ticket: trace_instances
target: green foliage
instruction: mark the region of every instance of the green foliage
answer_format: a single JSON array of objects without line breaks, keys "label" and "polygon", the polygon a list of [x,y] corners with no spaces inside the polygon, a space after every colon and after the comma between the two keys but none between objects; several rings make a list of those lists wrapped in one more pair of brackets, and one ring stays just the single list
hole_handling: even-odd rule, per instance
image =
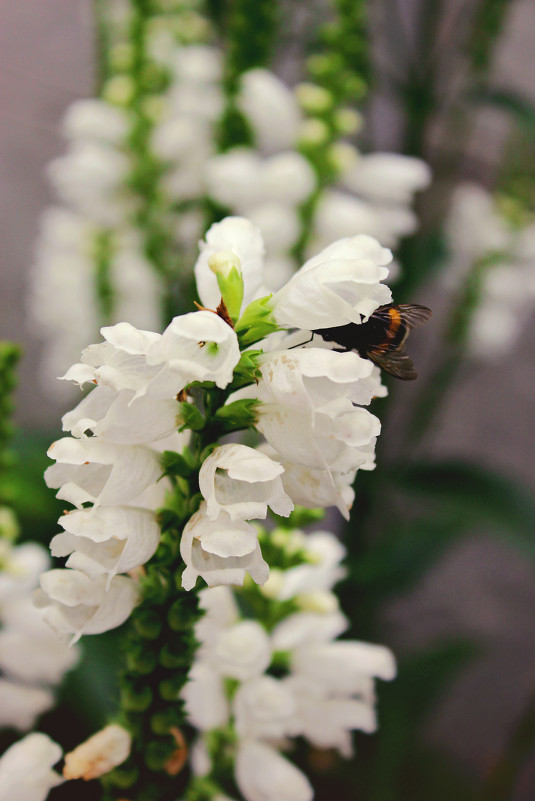
[{"label": "green foliage", "polygon": [[272,295],[269,295],[251,302],[245,309],[237,323],[235,328],[239,341],[241,350],[259,342],[270,334],[282,329],[278,325],[273,316],[271,303]]},{"label": "green foliage", "polygon": [[179,422],[179,431],[183,431],[187,429],[194,431],[199,431],[203,429],[205,425],[205,418],[195,404],[185,401],[179,404],[178,418]]},{"label": "green foliage", "polygon": [[171,451],[164,451],[160,460],[164,473],[169,476],[175,476],[183,478],[188,478],[194,473],[198,466],[194,456],[189,448],[185,447],[181,454]]},{"label": "green foliage", "polygon": [[259,402],[255,399],[242,399],[230,403],[220,408],[216,413],[214,418],[220,426],[221,434],[255,427],[257,420],[257,413]]},{"label": "green foliage", "polygon": [[241,355],[240,360],[234,369],[234,375],[233,380],[228,389],[232,392],[242,387],[253,383],[257,383],[261,376],[261,372],[258,366],[258,358],[264,352],[261,350],[246,350]]}]

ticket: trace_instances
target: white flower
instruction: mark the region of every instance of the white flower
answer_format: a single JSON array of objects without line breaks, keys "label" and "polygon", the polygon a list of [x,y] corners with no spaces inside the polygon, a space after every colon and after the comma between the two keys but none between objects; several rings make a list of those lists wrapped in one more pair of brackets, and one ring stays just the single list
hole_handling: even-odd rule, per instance
[{"label": "white flower", "polygon": [[357,730],[371,733],[376,730],[376,718],[373,701],[365,698],[341,698],[329,697],[320,686],[300,676],[291,676],[284,680],[284,684],[293,694],[297,706],[292,734],[304,736],[317,748],[336,748],[344,758],[351,758],[353,751],[350,731]]},{"label": "white flower", "polygon": [[287,517],[293,509],[293,503],[283,490],[281,478],[284,468],[261,452],[241,444],[229,444],[218,447],[204,462],[199,473],[199,488],[206,501],[206,513],[211,520],[215,520],[221,511],[227,512],[232,521],[266,517],[268,505],[275,513]]},{"label": "white flower", "polygon": [[158,441],[172,434],[179,425],[178,418],[179,404],[174,398],[160,399],[144,397],[136,398],[133,390],[124,390],[118,393],[110,387],[103,384],[96,387],[72,410],[66,413],[62,419],[63,430],[69,432],[75,437],[83,437],[87,430],[107,441],[124,444],[136,444]]},{"label": "white flower", "polygon": [[108,576],[108,587],[114,575],[127,572],[138,566],[146,563],[155,552],[160,540],[160,529],[153,512],[145,509],[115,506],[70,511],[57,521],[66,530],[52,539],[50,546],[52,555],[56,557],[63,557],[71,554],[66,563],[66,567],[83,570],[91,579],[103,574]]},{"label": "white flower", "polygon": [[112,144],[118,144],[124,139],[128,131],[128,117],[125,111],[102,100],[95,98],[88,98],[75,101],[68,107],[62,122],[62,132],[67,138],[75,140],[82,139],[91,139]]},{"label": "white flower", "polygon": [[345,519],[349,521],[349,513],[356,495],[352,487],[356,473],[356,466],[345,470],[316,469],[305,465],[282,461],[284,472],[282,479],[284,488],[295,504],[310,508],[318,508],[336,506]]},{"label": "white flower", "polygon": [[[27,686],[11,680],[0,678],[0,728],[14,728],[20,731],[25,731],[31,728],[38,717],[53,706],[54,697],[51,691],[41,687]],[[34,653],[31,658],[36,658]]]},{"label": "white flower", "polygon": [[219,251],[230,251],[239,258],[244,284],[243,308],[256,296],[263,282],[263,266],[264,244],[259,229],[248,220],[240,217],[227,217],[222,222],[212,225],[206,235],[206,241],[200,243],[201,251],[194,268],[198,294],[203,304],[210,309],[215,309],[219,304],[221,296],[216,277],[208,265],[210,257]]},{"label": "white flower", "polygon": [[393,679],[396,672],[394,657],[387,647],[349,640],[303,645],[292,654],[292,672],[309,679],[331,693],[338,695],[358,693],[362,683],[362,679],[374,676],[387,680]]},{"label": "white flower", "polygon": [[417,226],[417,217],[409,208],[399,205],[378,205],[336,190],[327,190],[320,199],[314,219],[314,233],[312,242],[316,249],[327,245],[335,239],[362,234],[373,236],[380,240],[382,244],[391,247],[396,246],[400,237],[413,233]]},{"label": "white flower", "polygon": [[[0,633],[0,667],[10,679],[27,683],[54,685],[59,683],[65,673],[77,662],[79,654],[76,649],[70,648],[43,622],[40,611],[33,606],[30,595],[12,599],[1,606],[0,615],[2,626]],[[1,704],[0,707],[5,711],[7,705]]]},{"label": "white flower", "polygon": [[[292,651],[304,646],[314,643],[324,643],[334,639],[344,632],[348,626],[348,620],[338,609],[330,613],[296,612],[283,619],[274,629],[272,635],[273,649],[280,651]],[[292,596],[282,595],[281,600]],[[307,567],[303,565],[296,568]]]},{"label": "white flower", "polygon": [[201,645],[211,643],[222,629],[236,622],[239,618],[239,611],[232,590],[227,586],[222,585],[201,590],[199,594],[199,603],[204,613],[195,626],[195,634]]},{"label": "white flower", "polygon": [[241,86],[238,98],[239,105],[252,127],[258,147],[265,153],[274,153],[292,147],[296,140],[301,119],[301,115],[295,96],[285,83],[271,72],[261,67],[245,72],[241,78]]},{"label": "white flower", "polygon": [[345,471],[351,468],[374,469],[373,451],[380,428],[379,420],[364,408],[354,407],[348,399],[341,398],[312,412],[302,413],[288,406],[272,403],[263,405],[259,413],[258,428],[283,461],[302,464],[314,469]]},{"label": "white flower", "polygon": [[198,311],[174,318],[164,332],[159,340],[150,346],[147,352],[147,362],[150,366],[165,363],[166,368],[177,377],[177,383],[180,389],[194,381],[214,381],[218,387],[224,388],[232,381],[233,371],[241,356],[236,333],[222,318],[210,311]]},{"label": "white flower", "polygon": [[74,144],[69,153],[54,160],[48,166],[48,174],[60,199],[93,221],[103,225],[111,225],[118,224],[124,212],[123,203],[119,191],[128,171],[128,160],[125,155],[106,145],[93,140],[81,140]]},{"label": "white flower", "polygon": [[53,629],[62,634],[72,634],[74,643],[84,634],[98,634],[121,625],[129,616],[139,600],[138,588],[132,579],[122,576],[113,576],[108,589],[106,576],[98,576],[93,580],[79,570],[67,569],[53,569],[41,575],[41,590],[36,591],[35,598],[36,605],[43,610],[43,618]]},{"label": "white flower", "polygon": [[272,649],[269,637],[259,622],[252,620],[242,620],[220,632],[207,653],[213,667],[220,675],[244,681],[257,677],[264,673],[271,661]]},{"label": "white flower", "polygon": [[228,722],[229,708],[221,676],[216,672],[211,664],[198,659],[194,664],[188,676],[188,680],[181,693],[190,724],[202,731],[206,731],[224,726]]},{"label": "white flower", "polygon": [[366,321],[376,308],[391,301],[391,293],[388,287],[380,283],[388,274],[386,266],[392,259],[391,252],[381,247],[377,241],[368,236],[361,235],[337,241],[307,262],[273,298],[274,314],[279,323],[308,330],[339,326]]},{"label": "white flower", "polygon": [[452,204],[446,227],[446,232],[455,257],[469,262],[481,257],[488,253],[495,251],[500,252],[508,249],[511,241],[509,228],[503,216],[498,213],[494,199],[491,194],[481,187],[474,184],[461,184],[456,190],[452,199]]},{"label": "white flower", "polygon": [[56,464],[45,470],[45,479],[48,487],[60,489],[55,497],[68,501],[80,509],[85,501],[108,506],[131,502],[159,478],[162,472],[156,452],[142,445],[121,445],[106,442],[98,438],[77,439],[66,437],[52,444],[48,452],[49,457],[56,459]]},{"label": "white flower", "polygon": [[256,396],[265,403],[275,402],[293,407],[302,411],[306,409],[314,410],[342,397],[348,398],[354,403],[368,405],[374,397],[385,393],[381,385],[379,372],[375,370],[370,360],[361,358],[356,352],[341,353],[326,348],[306,347],[292,350],[279,350],[266,353],[260,357],[259,362],[262,378],[256,391]]},{"label": "white flower", "polygon": [[46,735],[39,733],[34,733],[28,735],[20,741],[11,746],[0,758],[0,798],[6,801],[10,799],[21,801],[45,801],[50,790],[64,781],[60,775],[52,770],[52,766],[62,758],[62,749]]},{"label": "white flower", "polygon": [[44,548],[36,543],[25,543],[17,546],[8,545],[3,549],[1,544],[2,570],[0,570],[0,601],[2,605],[15,597],[24,597],[32,590],[37,583],[39,574],[49,567],[49,558]]},{"label": "white flower", "polygon": [[255,528],[246,521],[232,521],[229,515],[223,511],[213,522],[207,517],[205,504],[201,504],[199,511],[195,513],[186,525],[181,538],[180,551],[186,567],[182,577],[182,586],[188,590],[194,587],[197,577],[200,576],[211,586],[222,584],[242,584],[247,571],[256,583],[262,584],[268,579],[269,567],[262,558]]},{"label": "white flower", "polygon": [[294,765],[279,754],[276,750],[265,744],[254,740],[245,740],[240,742],[236,758],[236,779],[238,786],[246,801],[312,801],[313,795],[313,790],[306,776]]},{"label": "white flower", "polygon": [[91,345],[82,352],[82,361],[72,366],[62,378],[76,382],[81,386],[88,382],[101,384],[118,392],[122,390],[132,390],[135,398],[148,394],[154,397],[163,398],[174,397],[181,388],[175,375],[157,366],[148,366],[146,356],[151,345],[159,342],[162,335],[149,331],[139,330],[129,323],[124,322],[100,329],[105,342]]},{"label": "white flower", "polygon": [[345,186],[352,191],[365,197],[378,201],[388,203],[407,204],[411,202],[413,194],[428,187],[431,181],[431,171],[426,163],[417,158],[400,154],[383,152],[364,155],[360,158],[352,169],[344,174],[342,179]]},{"label": "white flower", "polygon": [[236,693],[233,703],[236,731],[240,738],[257,738],[280,739],[290,732],[296,711],[296,706],[294,697],[288,686],[281,681],[267,675],[263,675],[241,684]]},{"label": "white flower", "polygon": [[75,779],[82,778],[87,781],[104,775],[123,762],[128,757],[131,747],[131,735],[119,725],[111,724],[101,730],[65,755],[65,765],[63,774],[66,779]]}]

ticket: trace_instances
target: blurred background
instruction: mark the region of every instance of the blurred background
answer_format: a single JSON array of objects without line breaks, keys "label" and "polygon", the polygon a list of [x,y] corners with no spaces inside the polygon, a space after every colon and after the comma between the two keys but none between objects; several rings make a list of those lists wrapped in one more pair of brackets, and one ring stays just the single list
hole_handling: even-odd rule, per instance
[{"label": "blurred background", "polygon": [[[482,3],[468,0],[368,0],[372,70],[371,88],[363,111],[366,125],[357,139],[365,152],[389,151],[422,157],[431,167],[434,181],[417,199],[420,229],[400,246],[403,269],[397,300],[426,303],[434,311],[432,322],[411,336],[411,352],[421,378],[415,383],[393,385],[378,457],[378,473],[384,460],[388,479],[372,490],[392,512],[385,521],[371,515],[370,532],[386,525],[393,541],[397,530],[422,527],[422,509],[449,527],[451,537],[430,526],[414,548],[395,554],[405,578],[387,570],[373,591],[362,590],[360,617],[375,608],[372,632],[356,628],[357,635],[390,644],[404,665],[398,682],[380,690],[379,719],[386,718],[376,738],[358,738],[356,768],[369,782],[364,790],[347,770],[338,788],[320,759],[312,759],[320,794],[380,801],[482,797],[477,789],[500,760],[514,762],[515,787],[491,798],[530,801],[535,797],[535,635],[534,526],[531,491],[535,483],[535,446],[534,407],[535,315],[521,313],[518,336],[505,352],[459,357],[458,342],[443,344],[456,296],[450,291],[444,229],[456,185],[469,180],[488,190],[513,185],[534,173],[535,93],[535,4],[530,0],[492,2],[496,30],[473,32]],[[54,531],[55,502],[40,482],[46,444],[58,436],[60,415],[70,406],[70,400],[44,393],[38,376],[43,344],[27,321],[27,294],[41,214],[52,198],[43,173],[47,163],[66,150],[59,125],[69,103],[95,93],[96,35],[91,0],[26,0],[22,3],[0,0],[0,196],[1,204],[0,337],[22,343],[16,418],[19,429],[14,445],[21,471],[33,479],[32,489],[20,504],[25,537],[47,540]],[[292,84],[301,78],[300,55],[318,22],[328,17],[327,0],[304,3],[288,1],[295,27],[277,49],[275,70]],[[68,679],[61,722],[89,730],[95,721],[72,722],[67,699],[88,681],[98,691],[105,709],[111,677],[94,673],[107,643],[93,648],[84,676]],[[368,488],[357,478],[357,510],[366,509]],[[446,348],[456,365],[441,384]],[[522,184],[525,213],[535,211],[534,198]],[[355,584],[349,583],[344,598],[354,599]]]}]

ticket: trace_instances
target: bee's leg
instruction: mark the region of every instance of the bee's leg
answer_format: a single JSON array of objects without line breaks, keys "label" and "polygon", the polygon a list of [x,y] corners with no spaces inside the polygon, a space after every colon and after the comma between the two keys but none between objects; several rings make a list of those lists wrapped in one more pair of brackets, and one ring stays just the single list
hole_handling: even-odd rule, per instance
[{"label": "bee's leg", "polygon": [[303,342],[297,344],[286,349],[288,349],[288,350],[303,346],[307,344],[313,340],[315,333],[313,330],[309,339]]}]

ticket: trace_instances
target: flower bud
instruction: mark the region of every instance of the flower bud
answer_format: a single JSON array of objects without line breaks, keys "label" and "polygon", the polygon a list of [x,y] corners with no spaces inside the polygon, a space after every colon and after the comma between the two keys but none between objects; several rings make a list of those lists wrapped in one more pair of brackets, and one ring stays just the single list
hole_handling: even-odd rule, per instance
[{"label": "flower bud", "polygon": [[295,90],[297,99],[301,107],[309,114],[323,114],[331,108],[333,103],[333,97],[330,91],[322,87],[312,83],[306,83],[298,84]]},{"label": "flower bud", "polygon": [[299,130],[298,142],[301,147],[307,148],[312,146],[316,147],[322,145],[328,141],[330,134],[328,126],[324,121],[317,118],[311,118],[302,123]]}]

